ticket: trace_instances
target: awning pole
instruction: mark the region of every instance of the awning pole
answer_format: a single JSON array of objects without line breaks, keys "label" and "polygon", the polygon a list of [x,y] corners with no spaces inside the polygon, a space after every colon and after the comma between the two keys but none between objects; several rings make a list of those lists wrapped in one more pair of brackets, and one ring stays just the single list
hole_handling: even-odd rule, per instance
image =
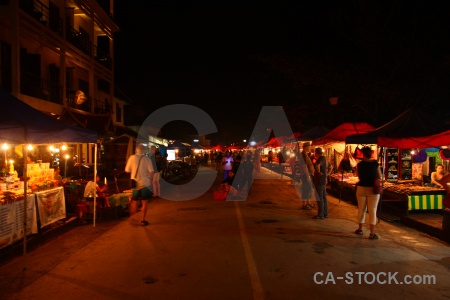
[{"label": "awning pole", "polygon": [[[97,143],[95,143],[94,160],[94,176],[93,180],[94,182],[94,186],[96,187],[97,183],[96,181],[97,171]],[[93,210],[94,214],[93,219],[93,227],[97,226],[96,225],[96,214],[97,216],[96,207],[96,192],[97,192],[95,187],[94,193],[94,205]]]}]

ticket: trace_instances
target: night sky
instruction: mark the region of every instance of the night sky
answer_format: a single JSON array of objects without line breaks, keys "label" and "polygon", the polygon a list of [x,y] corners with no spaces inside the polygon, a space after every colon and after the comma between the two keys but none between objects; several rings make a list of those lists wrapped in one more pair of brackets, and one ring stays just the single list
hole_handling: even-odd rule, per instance
[{"label": "night sky", "polygon": [[[409,107],[418,107],[443,120],[449,117],[448,101],[450,76],[450,11],[447,1],[293,1],[139,1],[115,0],[115,19],[121,30],[115,38],[115,62],[116,84],[133,102],[132,114],[137,123],[156,109],[169,104],[191,104],[204,110],[214,119],[219,132],[208,136],[214,144],[228,144],[249,138],[262,105],[283,105],[294,132],[303,132],[314,126],[324,126],[331,129],[344,122],[367,122],[375,126],[381,126]],[[186,123],[172,122],[162,129],[162,137],[188,140],[187,134],[195,134],[193,127]],[[331,96],[339,96],[338,105],[332,108],[328,102]]]}]

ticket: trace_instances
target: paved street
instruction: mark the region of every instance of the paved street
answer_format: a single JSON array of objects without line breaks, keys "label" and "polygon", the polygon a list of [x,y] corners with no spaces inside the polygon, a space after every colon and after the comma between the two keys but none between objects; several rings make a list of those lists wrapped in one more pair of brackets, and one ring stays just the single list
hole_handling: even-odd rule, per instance
[{"label": "paved street", "polygon": [[[136,219],[123,219],[79,226],[23,256],[15,258],[0,266],[0,299],[216,299],[355,299],[421,299],[425,296],[430,299],[450,298],[450,252],[449,244],[398,223],[379,222],[376,231],[381,239],[373,241],[368,239],[368,224],[364,228],[364,236],[355,235],[357,210],[353,205],[329,196],[329,219],[313,220],[316,211],[300,210],[301,202],[290,179],[263,169],[255,180],[248,198],[238,201],[213,201],[213,190],[220,181],[219,175],[209,191],[192,200],[176,201],[161,198],[154,201],[148,207],[149,226],[141,227]],[[164,184],[166,198],[188,198],[189,191],[179,186],[169,188]],[[209,177],[213,171],[202,167],[197,175]],[[416,284],[406,284],[409,275]],[[430,279],[435,282],[426,283]]]}]

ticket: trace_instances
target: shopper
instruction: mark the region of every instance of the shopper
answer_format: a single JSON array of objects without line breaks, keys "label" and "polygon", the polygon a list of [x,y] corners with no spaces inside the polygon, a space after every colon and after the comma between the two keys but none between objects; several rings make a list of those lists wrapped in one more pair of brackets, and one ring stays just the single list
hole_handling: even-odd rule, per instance
[{"label": "shopper", "polygon": [[151,159],[154,171],[152,178],[153,198],[158,198],[161,194],[161,190],[160,181],[162,169],[162,157],[160,151],[156,149],[156,145],[155,147],[154,145],[150,147],[150,159]]},{"label": "shopper", "polygon": [[141,201],[142,205],[141,209],[142,213],[142,219],[140,225],[145,226],[150,223],[146,220],[147,208],[147,201],[152,198],[151,184],[154,171],[152,163],[149,157],[146,156],[146,147],[140,143],[136,145],[135,155],[130,156],[125,167],[125,172],[131,173],[131,179],[136,180],[136,187],[132,189],[132,194],[130,208],[130,217],[133,217],[137,213],[138,201]]},{"label": "shopper", "polygon": [[318,196],[317,202],[318,210],[318,214],[312,218],[317,219],[323,219],[328,217],[328,205],[326,193],[327,174],[328,166],[328,162],[323,154],[322,148],[316,148],[314,152],[315,159],[314,168],[315,166],[314,181],[314,185],[316,189]]},{"label": "shopper", "polygon": [[311,147],[311,142],[304,142],[302,146],[302,153],[301,151],[302,160],[300,157],[300,163],[301,167],[300,174],[300,179],[302,184],[301,189],[302,187],[302,200],[303,204],[302,209],[307,210],[311,210],[314,206],[310,200],[312,196],[312,179],[315,169],[310,157]]},{"label": "shopper", "polygon": [[380,197],[380,194],[374,194],[373,188],[375,179],[381,179],[381,172],[377,160],[372,159],[372,151],[370,147],[367,146],[362,148],[363,155],[363,159],[357,164],[356,171],[359,181],[356,185],[356,196],[358,203],[358,215],[357,220],[359,225],[354,234],[363,235],[363,226],[364,222],[367,209],[369,213],[369,224],[370,232],[369,239],[373,240],[378,239],[378,237],[374,230],[377,220],[377,208]]},{"label": "shopper", "polygon": [[234,161],[233,157],[231,155],[231,151],[226,151],[226,153],[224,157],[222,158],[222,162],[224,173],[223,177],[225,181],[228,178],[229,174],[229,173],[232,169]]}]

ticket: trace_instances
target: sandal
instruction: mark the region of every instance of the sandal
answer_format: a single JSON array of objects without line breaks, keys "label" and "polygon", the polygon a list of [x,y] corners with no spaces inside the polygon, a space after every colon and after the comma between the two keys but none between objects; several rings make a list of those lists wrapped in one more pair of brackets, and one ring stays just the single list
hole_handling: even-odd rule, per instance
[{"label": "sandal", "polygon": [[363,230],[359,229],[357,229],[357,231],[356,229],[354,233],[358,235],[363,235]]},{"label": "sandal", "polygon": [[374,240],[378,239],[378,237],[376,233],[372,233],[374,234],[370,234],[369,237],[370,240]]},{"label": "sandal", "polygon": [[143,220],[142,222],[141,220],[141,226],[145,226],[149,225],[149,222],[147,220]]}]

